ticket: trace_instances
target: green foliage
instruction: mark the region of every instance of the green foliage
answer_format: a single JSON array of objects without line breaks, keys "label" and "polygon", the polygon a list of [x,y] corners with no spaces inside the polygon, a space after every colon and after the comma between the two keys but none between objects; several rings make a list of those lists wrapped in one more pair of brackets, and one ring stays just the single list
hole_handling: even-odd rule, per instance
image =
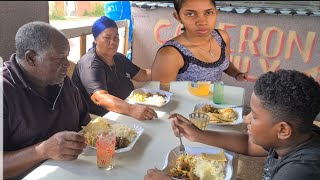
[{"label": "green foliage", "polygon": [[64,16],[58,15],[62,13],[58,13],[58,11],[56,10],[52,10],[52,12],[50,16],[49,15],[49,19],[56,20],[66,20],[66,19]]},{"label": "green foliage", "polygon": [[91,16],[96,17],[103,16],[104,14],[104,5],[102,4],[96,4],[95,7],[92,12],[88,12],[87,10],[84,11],[83,16]]},{"label": "green foliage", "polygon": [[83,16],[90,16],[90,14],[86,9],[83,14]]}]

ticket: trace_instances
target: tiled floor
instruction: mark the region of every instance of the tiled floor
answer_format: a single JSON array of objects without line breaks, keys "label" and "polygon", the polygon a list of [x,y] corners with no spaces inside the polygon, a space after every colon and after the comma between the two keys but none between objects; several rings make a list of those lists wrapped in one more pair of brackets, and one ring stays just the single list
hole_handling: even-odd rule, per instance
[{"label": "tiled floor", "polygon": [[239,158],[238,167],[237,180],[260,180],[262,179],[263,169],[265,162],[266,157],[251,157],[240,155]]}]

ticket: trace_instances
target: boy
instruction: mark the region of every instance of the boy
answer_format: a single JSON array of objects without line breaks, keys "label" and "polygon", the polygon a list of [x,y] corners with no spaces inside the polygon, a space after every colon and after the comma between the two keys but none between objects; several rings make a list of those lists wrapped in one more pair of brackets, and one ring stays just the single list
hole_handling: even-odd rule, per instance
[{"label": "boy", "polygon": [[[245,120],[248,130],[247,134],[231,132],[208,131],[203,131],[194,126],[190,121],[178,114],[171,114],[168,118],[173,118],[172,125],[173,130],[176,136],[183,136],[189,140],[215,146],[244,155],[253,156],[268,156],[264,170],[263,179],[283,180],[320,179],[320,128],[314,125],[313,122],[320,110],[320,86],[314,79],[294,70],[281,70],[276,72],[269,72],[261,76],[256,83],[250,101],[251,111],[248,115]],[[162,174],[155,170],[148,170],[148,173],[144,179],[153,179]]]}]

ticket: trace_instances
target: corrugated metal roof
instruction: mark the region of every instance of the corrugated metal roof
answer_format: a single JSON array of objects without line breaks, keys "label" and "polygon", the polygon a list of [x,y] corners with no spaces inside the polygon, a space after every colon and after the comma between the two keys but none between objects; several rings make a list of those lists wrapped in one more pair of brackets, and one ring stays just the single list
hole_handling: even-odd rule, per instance
[{"label": "corrugated metal roof", "polygon": [[[301,15],[320,16],[320,1],[216,1],[218,11],[220,11],[236,13],[240,14],[245,13],[259,13],[272,14],[295,15]],[[137,7],[149,9],[154,9],[160,7],[173,7],[173,1],[131,1],[133,7]]]}]

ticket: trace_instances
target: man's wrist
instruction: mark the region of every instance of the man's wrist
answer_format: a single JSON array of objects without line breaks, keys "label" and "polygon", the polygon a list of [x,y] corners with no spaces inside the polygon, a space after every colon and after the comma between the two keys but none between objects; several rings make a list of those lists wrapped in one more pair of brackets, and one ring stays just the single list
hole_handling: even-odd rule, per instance
[{"label": "man's wrist", "polygon": [[45,141],[42,142],[35,145],[35,147],[36,154],[37,154],[41,160],[45,160],[48,159],[48,158],[45,151],[44,147],[45,145],[44,146]]},{"label": "man's wrist", "polygon": [[132,117],[134,110],[134,105],[133,104],[129,104],[128,102],[128,106],[127,111],[125,114],[131,116]]}]

